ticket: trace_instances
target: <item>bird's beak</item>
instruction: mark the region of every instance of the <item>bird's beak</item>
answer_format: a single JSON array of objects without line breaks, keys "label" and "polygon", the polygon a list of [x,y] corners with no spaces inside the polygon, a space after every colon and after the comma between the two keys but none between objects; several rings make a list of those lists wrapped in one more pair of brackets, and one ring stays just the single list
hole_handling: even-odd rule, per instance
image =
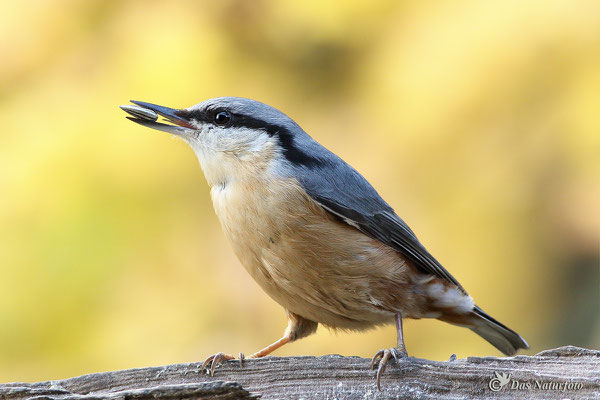
[{"label": "bird's beak", "polygon": [[[128,119],[143,126],[177,135],[184,135],[189,134],[196,129],[184,115],[181,110],[174,109],[145,102],[129,100],[137,106],[125,105],[119,107],[128,113],[133,117],[127,116]],[[156,122],[159,114],[174,125]]]}]

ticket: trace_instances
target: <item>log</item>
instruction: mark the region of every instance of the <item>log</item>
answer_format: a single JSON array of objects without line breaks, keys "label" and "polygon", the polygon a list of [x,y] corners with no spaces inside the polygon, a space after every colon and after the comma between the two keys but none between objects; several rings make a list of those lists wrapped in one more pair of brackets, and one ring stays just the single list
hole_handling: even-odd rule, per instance
[{"label": "log", "polygon": [[201,371],[201,363],[179,364],[91,374],[68,379],[33,383],[12,383],[0,385],[0,399],[72,400],[163,399],[308,399],[315,398],[338,399],[454,399],[475,398],[512,399],[516,398],[539,399],[600,399],[600,351],[567,346],[528,356],[520,355],[506,358],[486,357],[471,357],[444,362],[432,361],[410,357],[402,362],[401,366],[390,364],[382,377],[382,391],[377,390],[373,371],[369,369],[370,360],[357,357],[345,357],[337,355],[290,357],[272,357],[245,360],[242,368],[237,361],[229,361],[218,366],[213,377]]}]

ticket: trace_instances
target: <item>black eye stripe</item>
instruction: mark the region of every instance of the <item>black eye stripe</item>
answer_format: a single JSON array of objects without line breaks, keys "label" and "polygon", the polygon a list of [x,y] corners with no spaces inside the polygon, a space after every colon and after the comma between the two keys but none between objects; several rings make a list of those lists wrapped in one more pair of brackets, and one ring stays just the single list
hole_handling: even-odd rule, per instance
[{"label": "black eye stripe", "polygon": [[[268,135],[277,137],[285,158],[292,163],[298,165],[303,165],[310,168],[320,167],[324,164],[323,160],[314,157],[306,153],[295,144],[293,133],[287,127],[269,122],[265,120],[244,114],[231,112],[225,109],[220,108],[218,109],[206,109],[182,112],[180,116],[184,118],[190,118],[220,127],[259,129],[265,131]],[[221,112],[229,112],[231,117],[229,122],[225,125],[218,125],[214,120],[216,115]]]},{"label": "black eye stripe", "polygon": [[256,129],[261,129],[268,133],[268,134],[272,136],[278,133],[284,131],[288,131],[285,127],[275,124],[273,124],[263,120],[249,116],[241,114],[233,114],[233,119],[232,126],[243,128]]},{"label": "black eye stripe", "polygon": [[211,123],[215,124],[215,119],[218,114],[222,112],[226,112],[230,113],[231,119],[229,125],[233,127],[255,129],[261,129],[265,131],[270,135],[276,135],[278,132],[287,131],[287,128],[279,125],[270,123],[261,119],[243,114],[230,112],[229,110],[218,108],[220,109],[201,109],[190,111],[183,110],[177,114],[183,118],[195,119],[200,122]]}]

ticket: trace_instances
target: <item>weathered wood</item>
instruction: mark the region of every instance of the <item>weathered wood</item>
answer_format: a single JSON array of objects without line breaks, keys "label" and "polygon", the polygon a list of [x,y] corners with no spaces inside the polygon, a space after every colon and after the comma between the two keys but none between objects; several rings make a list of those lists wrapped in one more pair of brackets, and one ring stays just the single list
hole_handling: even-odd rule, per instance
[{"label": "weathered wood", "polygon": [[260,397],[264,399],[326,398],[331,399],[384,399],[388,398],[435,399],[489,398],[500,399],[526,398],[531,399],[600,399],[600,351],[569,346],[542,352],[534,356],[518,356],[505,358],[485,357],[473,357],[446,362],[440,362],[410,358],[399,367],[390,364],[383,377],[381,393],[375,386],[374,372],[369,369],[370,359],[332,355],[317,357],[272,357],[245,361],[242,369],[236,361],[226,362],[218,367],[213,378],[201,372],[199,363],[182,364],[91,374],[63,380],[34,383],[13,383],[0,385],[0,399],[98,400],[111,399],[227,399]]}]

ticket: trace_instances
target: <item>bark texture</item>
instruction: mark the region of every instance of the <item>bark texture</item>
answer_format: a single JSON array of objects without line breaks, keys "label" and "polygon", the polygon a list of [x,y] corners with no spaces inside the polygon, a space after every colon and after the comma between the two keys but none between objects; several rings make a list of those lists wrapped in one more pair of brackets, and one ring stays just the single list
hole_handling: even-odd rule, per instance
[{"label": "bark texture", "polygon": [[91,374],[69,379],[34,383],[12,383],[0,385],[0,399],[96,400],[139,399],[310,399],[314,398],[337,399],[382,399],[395,398],[418,399],[454,399],[475,398],[512,399],[516,398],[539,399],[600,399],[600,351],[568,346],[542,352],[534,356],[518,356],[505,358],[485,357],[472,357],[445,362],[408,358],[400,367],[390,363],[382,378],[382,392],[377,390],[373,372],[369,368],[370,359],[332,355],[317,357],[272,357],[245,361],[242,369],[237,361],[225,362],[216,369],[214,378],[200,371],[200,363],[180,364]]}]

